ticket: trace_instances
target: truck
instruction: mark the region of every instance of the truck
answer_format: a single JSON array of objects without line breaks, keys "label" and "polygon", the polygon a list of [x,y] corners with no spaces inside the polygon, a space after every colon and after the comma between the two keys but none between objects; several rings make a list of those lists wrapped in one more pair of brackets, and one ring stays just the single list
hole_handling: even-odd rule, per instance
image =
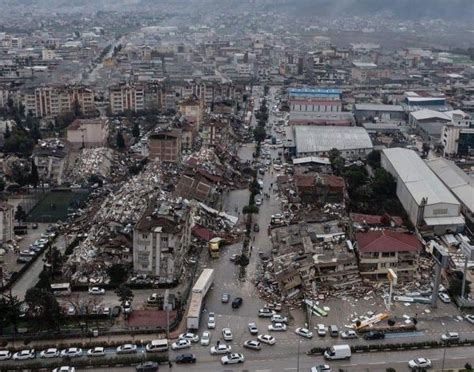
[{"label": "truck", "polygon": [[211,239],[208,244],[208,248],[209,252],[211,258],[219,258],[220,254],[220,244],[222,240],[222,239],[217,237],[212,239]]},{"label": "truck", "polygon": [[351,349],[349,345],[348,344],[345,344],[341,345],[335,345],[327,349],[324,353],[324,357],[329,360],[334,360],[349,359],[351,356]]},{"label": "truck", "polygon": [[214,269],[204,269],[192,289],[190,304],[188,310],[186,319],[187,325],[187,330],[197,330],[199,327],[201,313],[204,299],[213,282],[214,278]]}]

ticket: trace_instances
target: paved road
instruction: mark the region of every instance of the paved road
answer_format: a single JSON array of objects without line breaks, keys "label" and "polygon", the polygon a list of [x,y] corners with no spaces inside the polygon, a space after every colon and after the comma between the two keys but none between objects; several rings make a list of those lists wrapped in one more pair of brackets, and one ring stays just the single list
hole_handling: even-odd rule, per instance
[{"label": "paved road", "polygon": [[[325,363],[329,364],[333,371],[358,372],[385,372],[388,367],[394,368],[398,371],[409,371],[407,364],[408,360],[420,357],[425,357],[432,360],[434,368],[440,369],[443,365],[443,356],[445,356],[444,368],[463,368],[466,363],[474,363],[474,348],[470,347],[463,348],[450,348],[445,351],[440,349],[417,351],[390,352],[355,354],[349,360],[329,362],[324,361],[322,357],[314,357],[300,354],[299,361],[297,353],[287,352],[270,358],[262,352],[245,352],[246,362],[241,366],[221,366],[218,357],[209,355],[201,359],[194,365],[174,365],[171,369],[167,366],[160,367],[160,371],[185,371],[202,372],[207,371],[240,372],[267,372],[298,371],[298,364],[301,372],[310,370],[312,366]],[[126,367],[122,368],[114,368],[114,370],[123,372],[134,371],[134,367]],[[87,369],[87,371],[103,372],[107,369]]]}]

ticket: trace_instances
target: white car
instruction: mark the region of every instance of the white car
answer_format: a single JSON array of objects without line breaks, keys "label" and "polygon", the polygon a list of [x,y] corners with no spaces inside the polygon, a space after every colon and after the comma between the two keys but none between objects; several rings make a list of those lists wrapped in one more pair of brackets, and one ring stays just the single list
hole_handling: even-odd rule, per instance
[{"label": "white car", "polygon": [[274,345],[276,342],[276,340],[273,336],[264,334],[265,335],[258,335],[258,337],[257,337],[260,342],[265,343],[269,345]]},{"label": "white car", "polygon": [[232,348],[231,347],[230,345],[226,345],[225,343],[218,343],[220,344],[212,347],[211,346],[210,353],[213,355],[222,354],[226,354],[230,353]]},{"label": "white car", "polygon": [[2,361],[9,360],[12,356],[11,352],[8,350],[0,350],[0,361]]},{"label": "white car", "polygon": [[309,329],[305,328],[297,328],[295,331],[296,334],[306,338],[311,339],[313,336],[313,334]]},{"label": "white car", "polygon": [[105,289],[98,287],[91,287],[88,292],[92,295],[104,295],[105,293]]},{"label": "white car", "polygon": [[111,310],[110,307],[104,307],[102,310],[102,314],[105,315],[110,315]]},{"label": "white car", "polygon": [[226,341],[232,341],[233,337],[232,333],[230,329],[231,328],[223,328],[222,331],[223,339]]},{"label": "white car", "polygon": [[287,323],[288,321],[287,317],[283,316],[280,314],[275,314],[271,317],[271,321],[277,323]]},{"label": "white car", "polygon": [[259,308],[258,315],[260,317],[264,317],[268,318],[273,316],[275,313],[274,311],[267,308],[261,308],[260,310]]},{"label": "white car", "polygon": [[348,330],[346,331],[342,331],[340,334],[342,339],[356,339],[358,337],[356,332],[353,330]]},{"label": "white car", "polygon": [[96,347],[91,349],[90,348],[87,352],[87,355],[93,357],[101,357],[106,355],[104,347]]},{"label": "white car", "polygon": [[59,357],[60,353],[58,349],[54,348],[51,348],[41,351],[40,356],[42,358],[55,358]]},{"label": "white car", "polygon": [[177,350],[181,349],[190,348],[191,346],[191,341],[187,339],[179,339],[171,345],[172,350]]},{"label": "white car", "polygon": [[34,359],[36,356],[35,350],[33,349],[24,349],[26,350],[22,350],[13,354],[13,360],[21,360]]},{"label": "white car", "polygon": [[53,372],[76,372],[75,367],[69,366],[63,366],[53,369]]},{"label": "white car", "polygon": [[208,329],[214,329],[216,327],[215,314],[214,312],[209,312],[208,317],[208,321],[207,325]]},{"label": "white car", "polygon": [[83,352],[81,348],[70,347],[72,348],[68,348],[61,351],[61,357],[78,357],[82,356]]},{"label": "white car", "polygon": [[268,330],[271,331],[286,331],[286,325],[283,323],[273,323],[268,326]]},{"label": "white car", "polygon": [[259,341],[253,340],[248,340],[244,342],[243,346],[246,348],[259,351],[260,349],[261,351],[261,344]]},{"label": "white car", "polygon": [[451,299],[448,294],[444,293],[445,292],[440,292],[438,295],[438,296],[442,302],[447,303],[451,303]]},{"label": "white car", "polygon": [[412,369],[419,368],[431,368],[432,365],[431,360],[430,360],[426,358],[415,358],[417,359],[410,360],[408,363],[408,367]]},{"label": "white car", "polygon": [[474,324],[474,315],[471,315],[469,314],[465,316],[465,318],[469,323]]},{"label": "white car", "polygon": [[157,304],[159,299],[157,293],[152,293],[147,299],[147,303],[150,304]]},{"label": "white car", "polygon": [[221,363],[224,365],[230,364],[234,364],[243,363],[245,359],[244,358],[243,354],[237,353],[231,353],[231,354],[224,356],[221,359]]},{"label": "white car", "polygon": [[123,344],[125,345],[118,346],[116,350],[117,354],[132,354],[137,352],[137,346],[133,344]]},{"label": "white car", "polygon": [[210,332],[204,331],[202,334],[201,338],[201,342],[200,342],[202,346],[208,346],[210,343],[211,336]]},{"label": "white car", "polygon": [[188,332],[180,334],[178,338],[181,339],[185,339],[190,341],[196,343],[199,341],[199,336],[191,332]]},{"label": "white car", "polygon": [[256,323],[252,322],[248,324],[248,329],[251,335],[257,335],[258,333],[258,329]]},{"label": "white car", "polygon": [[323,337],[324,336],[327,334],[327,330],[325,326],[322,324],[318,324],[316,328],[317,330],[318,335]]},{"label": "white car", "polygon": [[446,341],[458,341],[460,338],[459,333],[455,332],[447,332],[441,335],[441,340]]},{"label": "white car", "polygon": [[310,372],[331,372],[331,369],[329,365],[325,365],[319,365],[312,367]]}]

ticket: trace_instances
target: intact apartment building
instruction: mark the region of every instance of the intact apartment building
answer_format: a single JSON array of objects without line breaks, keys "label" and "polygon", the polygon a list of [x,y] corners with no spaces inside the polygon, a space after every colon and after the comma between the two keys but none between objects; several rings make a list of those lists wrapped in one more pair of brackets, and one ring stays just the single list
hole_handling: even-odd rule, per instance
[{"label": "intact apartment building", "polygon": [[109,121],[104,118],[92,118],[88,119],[77,119],[67,127],[67,139],[74,148],[95,147],[101,147],[106,145],[109,132]]},{"label": "intact apartment building", "polygon": [[11,205],[0,201],[0,245],[7,242],[13,240],[14,236],[13,222],[14,218],[14,207]]},{"label": "intact apartment building", "polygon": [[441,141],[442,142],[445,156],[454,156],[459,155],[464,156],[474,154],[474,119],[462,112],[452,115],[451,121],[445,124],[442,130]]},{"label": "intact apartment building", "polygon": [[173,129],[171,130],[167,130],[157,133],[149,135],[148,142],[149,159],[164,162],[178,163],[181,157],[181,141],[182,137],[181,130],[177,129]]},{"label": "intact apartment building", "polygon": [[191,236],[191,216],[190,209],[183,205],[176,205],[163,201],[150,204],[150,205],[135,226],[133,234],[133,264],[134,272],[159,278],[173,284],[178,281],[181,274],[184,258],[189,247]]},{"label": "intact apartment building", "polygon": [[377,231],[359,232],[355,234],[357,252],[359,257],[359,265],[360,275],[365,278],[372,280],[387,280],[388,269],[393,269],[397,274],[400,280],[411,280],[417,269],[417,265],[416,260],[422,248],[421,243],[417,240],[417,235],[389,230],[379,230]]},{"label": "intact apartment building", "polygon": [[53,117],[65,113],[75,111],[75,105],[78,104],[82,113],[86,115],[94,114],[96,110],[94,99],[94,91],[88,88],[77,86],[49,86],[45,87],[39,87],[23,91],[18,94],[19,100],[25,107],[26,114],[30,112],[37,117]]},{"label": "intact apartment building", "polygon": [[145,89],[142,85],[126,84],[120,84],[109,89],[109,104],[112,114],[118,114],[128,110],[136,112],[145,110]]}]

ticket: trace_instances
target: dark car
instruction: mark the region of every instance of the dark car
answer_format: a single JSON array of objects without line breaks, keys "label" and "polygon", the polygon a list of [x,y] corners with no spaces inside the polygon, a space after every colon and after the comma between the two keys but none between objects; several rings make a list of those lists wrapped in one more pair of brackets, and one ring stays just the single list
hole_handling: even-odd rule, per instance
[{"label": "dark car", "polygon": [[175,362],[178,364],[196,363],[196,358],[194,354],[182,354],[177,356]]},{"label": "dark car", "polygon": [[121,307],[119,306],[114,306],[112,309],[111,313],[112,317],[118,317],[120,315],[121,311]]},{"label": "dark car", "polygon": [[256,222],[253,227],[254,232],[259,232],[259,226]]},{"label": "dark car", "polygon": [[381,332],[378,332],[372,331],[370,332],[369,332],[364,335],[364,339],[367,340],[376,340],[383,339],[385,338],[385,334]]},{"label": "dark car", "polygon": [[158,363],[150,361],[139,364],[139,365],[136,366],[136,371],[139,372],[154,372],[159,370],[159,366]]},{"label": "dark car", "polygon": [[235,298],[232,302],[232,308],[234,309],[238,309],[242,304],[243,303],[243,299],[239,297]]}]

